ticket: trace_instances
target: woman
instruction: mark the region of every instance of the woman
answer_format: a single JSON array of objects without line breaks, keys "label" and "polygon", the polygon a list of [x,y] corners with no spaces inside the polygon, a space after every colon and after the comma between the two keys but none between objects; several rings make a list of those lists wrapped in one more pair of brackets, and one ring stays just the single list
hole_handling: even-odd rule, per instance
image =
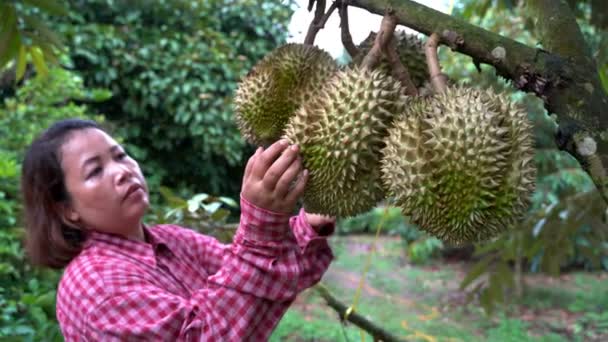
[{"label": "woman", "polygon": [[64,270],[57,292],[57,318],[66,341],[81,340],[97,341],[128,340],[163,341],[217,341],[266,340],[298,293],[318,282],[334,257],[326,239],[333,231],[335,220],[301,211],[297,216],[290,216],[305,187],[308,174],[302,167],[297,148],[280,141],[265,149],[259,148],[246,164],[241,193],[241,220],[232,244],[222,244],[213,238],[176,225],[146,225],[141,221],[149,204],[147,185],[137,162],[127,155],[119,144],[94,122],[75,118],[55,123],[35,140],[27,151],[22,170],[22,186],[27,232],[27,252],[33,263]]}]

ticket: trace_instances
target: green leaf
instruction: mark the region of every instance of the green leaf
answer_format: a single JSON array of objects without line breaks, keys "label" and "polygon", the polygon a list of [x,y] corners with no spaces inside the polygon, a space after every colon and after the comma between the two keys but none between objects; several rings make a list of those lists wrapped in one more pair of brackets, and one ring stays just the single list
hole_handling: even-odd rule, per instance
[{"label": "green leaf", "polygon": [[218,198],[220,199],[219,200],[225,204],[231,207],[237,208],[238,206],[237,202],[231,198],[222,196]]},{"label": "green leaf", "polygon": [[21,44],[20,39],[20,35],[17,26],[17,19],[14,7],[6,4],[0,5],[0,10],[4,15],[4,20],[0,27],[0,68],[4,67],[18,52],[18,49]]},{"label": "green leaf", "polygon": [[493,304],[491,295],[490,291],[486,288],[487,289],[484,289],[480,296],[480,303],[485,311],[488,315],[492,313],[493,309]]},{"label": "green leaf", "polygon": [[31,51],[32,61],[33,59],[33,64],[35,65],[36,69],[40,76],[44,77],[48,76],[48,68],[44,59],[44,56],[40,48],[36,47],[32,47],[30,51]]},{"label": "green leaf", "polygon": [[215,221],[220,222],[227,218],[230,213],[230,211],[225,209],[219,209],[213,213],[210,217],[211,219]]},{"label": "green leaf", "polygon": [[206,204],[202,204],[203,208],[209,213],[213,214],[214,213],[220,208],[222,204],[219,202],[211,202],[213,203]]},{"label": "green leaf", "polygon": [[605,92],[608,93],[608,63],[606,64],[604,64],[599,70],[599,74],[601,81],[603,87]]},{"label": "green leaf", "polygon": [[22,79],[24,75],[26,69],[27,61],[27,51],[25,46],[21,45],[18,58],[17,61],[16,76],[16,80],[18,81]]},{"label": "green leaf", "polygon": [[474,280],[487,270],[488,267],[492,260],[492,258],[485,258],[476,263],[472,268],[463,280],[460,285],[461,290],[465,288]]}]

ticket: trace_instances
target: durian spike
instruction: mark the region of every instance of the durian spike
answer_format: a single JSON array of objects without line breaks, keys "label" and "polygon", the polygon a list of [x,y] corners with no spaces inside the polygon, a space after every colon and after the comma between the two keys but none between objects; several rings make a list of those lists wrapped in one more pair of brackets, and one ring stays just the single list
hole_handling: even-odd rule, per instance
[{"label": "durian spike", "polygon": [[430,79],[434,89],[438,93],[442,93],[446,91],[447,87],[447,76],[441,72],[441,69],[437,52],[439,41],[439,35],[436,33],[432,33],[425,45],[425,51],[429,73]]}]

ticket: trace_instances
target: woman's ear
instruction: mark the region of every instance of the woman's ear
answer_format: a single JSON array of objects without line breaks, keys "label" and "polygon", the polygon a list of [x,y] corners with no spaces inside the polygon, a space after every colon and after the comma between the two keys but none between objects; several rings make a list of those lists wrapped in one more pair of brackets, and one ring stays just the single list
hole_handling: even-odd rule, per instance
[{"label": "woman's ear", "polygon": [[72,207],[72,206],[65,202],[62,202],[57,204],[57,209],[64,224],[65,224],[71,227],[78,228],[78,224],[80,220],[80,216]]}]

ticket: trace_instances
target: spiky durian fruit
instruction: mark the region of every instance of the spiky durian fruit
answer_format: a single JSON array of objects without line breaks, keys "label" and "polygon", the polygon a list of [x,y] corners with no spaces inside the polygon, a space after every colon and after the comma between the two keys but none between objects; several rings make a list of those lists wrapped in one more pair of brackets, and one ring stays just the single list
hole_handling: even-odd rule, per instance
[{"label": "spiky durian fruit", "polygon": [[[428,69],[425,56],[423,40],[412,34],[409,34],[403,31],[396,31],[394,34],[397,44],[397,52],[400,57],[400,61],[407,69],[411,79],[415,86],[419,88],[424,87],[428,78]],[[359,52],[353,61],[355,64],[359,65],[367,53],[372,49],[377,34],[371,31],[367,38],[362,41],[358,46]],[[390,66],[383,55],[377,68],[385,72],[390,73]]]},{"label": "spiky durian fruit", "polygon": [[298,107],[312,97],[315,91],[331,77],[338,68],[337,63],[328,53],[314,46],[292,43],[288,43],[272,51],[256,64],[249,73],[240,83],[236,91],[234,99],[235,109],[235,118],[241,133],[248,142],[258,145],[268,145],[279,139],[282,134],[285,125]]},{"label": "spiky durian fruit", "polygon": [[382,151],[382,178],[389,196],[393,197],[406,215],[410,215],[413,221],[430,234],[451,243],[483,241],[495,236],[519,219],[529,205],[529,198],[534,189],[536,170],[532,160],[534,155],[532,129],[525,112],[505,97],[490,90],[483,91],[461,86],[451,86],[447,91],[428,98],[417,98],[408,105],[406,113],[398,119],[390,130],[386,146]]},{"label": "spiky durian fruit", "polygon": [[353,216],[368,210],[384,197],[380,176],[380,151],[395,113],[403,111],[404,96],[399,83],[384,73],[357,67],[349,67],[339,71],[315,97],[300,108],[286,126],[285,137],[292,143],[300,146],[304,167],[310,171],[310,176],[303,198],[303,206],[309,212],[344,217]]}]

